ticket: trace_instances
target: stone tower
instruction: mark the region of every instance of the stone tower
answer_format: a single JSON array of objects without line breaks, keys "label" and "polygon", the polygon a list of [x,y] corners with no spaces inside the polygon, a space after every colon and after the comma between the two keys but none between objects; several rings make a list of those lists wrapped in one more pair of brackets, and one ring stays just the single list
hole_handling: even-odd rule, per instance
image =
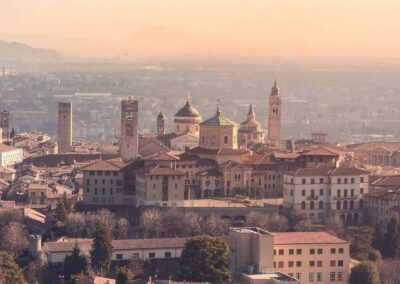
[{"label": "stone tower", "polygon": [[59,102],[58,111],[58,153],[64,153],[72,150],[72,102]]},{"label": "stone tower", "polygon": [[9,138],[9,112],[5,110],[0,113],[0,126],[2,129],[2,139],[4,140]]},{"label": "stone tower", "polygon": [[160,136],[164,135],[165,133],[165,118],[162,112],[161,111],[157,117],[157,135]]},{"label": "stone tower", "polygon": [[124,161],[128,161],[134,159],[138,156],[138,101],[130,97],[121,101],[121,130],[120,151],[121,157]]},{"label": "stone tower", "polygon": [[276,80],[273,87],[272,87],[270,96],[269,97],[269,101],[268,124],[268,142],[274,147],[278,147],[281,137],[281,96],[280,89],[278,88]]}]

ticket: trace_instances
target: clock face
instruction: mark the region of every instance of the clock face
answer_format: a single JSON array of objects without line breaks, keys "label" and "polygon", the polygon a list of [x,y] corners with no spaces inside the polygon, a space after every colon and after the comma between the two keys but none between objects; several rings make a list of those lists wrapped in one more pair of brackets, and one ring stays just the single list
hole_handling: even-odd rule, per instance
[{"label": "clock face", "polygon": [[128,109],[127,107],[126,114],[126,119],[131,120],[133,119],[133,115],[134,111],[133,108],[129,107]]}]

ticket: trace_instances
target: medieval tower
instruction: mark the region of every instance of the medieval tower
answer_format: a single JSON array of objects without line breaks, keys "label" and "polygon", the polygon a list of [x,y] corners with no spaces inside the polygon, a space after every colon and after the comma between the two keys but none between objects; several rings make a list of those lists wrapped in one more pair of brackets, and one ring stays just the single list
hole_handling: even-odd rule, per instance
[{"label": "medieval tower", "polygon": [[64,153],[72,150],[72,146],[72,102],[59,102],[58,111],[58,153]]},{"label": "medieval tower", "polygon": [[164,135],[165,133],[165,118],[162,112],[161,111],[157,117],[157,135],[160,136]]},{"label": "medieval tower", "polygon": [[138,156],[138,101],[130,97],[121,101],[121,130],[120,149],[120,153],[122,160],[127,161],[134,159]]},{"label": "medieval tower", "polygon": [[269,102],[268,123],[268,143],[273,147],[278,147],[281,137],[281,94],[279,89],[276,80],[273,87],[272,87],[270,96],[269,97]]},{"label": "medieval tower", "polygon": [[2,129],[2,139],[4,140],[9,138],[9,112],[5,110],[0,113],[0,126]]}]

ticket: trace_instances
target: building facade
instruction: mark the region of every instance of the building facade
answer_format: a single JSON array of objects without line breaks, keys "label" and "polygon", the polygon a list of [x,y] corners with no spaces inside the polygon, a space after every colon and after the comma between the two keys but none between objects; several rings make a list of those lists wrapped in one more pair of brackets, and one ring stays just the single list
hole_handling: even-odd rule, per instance
[{"label": "building facade", "polygon": [[0,144],[0,166],[3,167],[13,166],[14,165],[22,162],[23,160],[23,150],[18,148],[16,148],[2,144]]},{"label": "building facade", "polygon": [[121,129],[120,150],[120,154],[123,161],[127,161],[136,159],[138,155],[138,101],[130,97],[121,101]]},{"label": "building facade", "polygon": [[369,173],[360,169],[354,168],[323,166],[319,166],[314,168],[301,168],[293,172],[286,173],[284,176],[284,185],[283,206],[294,211],[305,215],[311,222],[324,222],[325,218],[337,213],[345,224],[362,224],[364,211],[364,194],[368,193],[369,183],[368,185]]},{"label": "building facade", "polygon": [[2,140],[6,140],[10,138],[10,127],[9,123],[10,119],[10,114],[7,110],[3,110],[5,111],[0,112],[0,128],[2,129],[2,133],[1,134]]},{"label": "building facade", "polygon": [[72,102],[59,102],[58,109],[58,153],[64,153],[68,152],[72,150]]}]

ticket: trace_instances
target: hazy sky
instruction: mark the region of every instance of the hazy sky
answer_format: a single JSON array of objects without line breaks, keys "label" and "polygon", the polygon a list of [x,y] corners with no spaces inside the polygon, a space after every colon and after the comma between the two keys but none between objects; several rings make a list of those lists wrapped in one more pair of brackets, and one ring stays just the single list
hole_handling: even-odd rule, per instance
[{"label": "hazy sky", "polygon": [[216,0],[38,0],[0,0],[0,38],[8,40],[21,40],[39,47],[50,47],[66,53],[111,56],[123,54],[157,56],[186,55],[226,55],[301,58],[324,57],[358,57],[370,59],[395,58],[400,59],[400,0]]}]

